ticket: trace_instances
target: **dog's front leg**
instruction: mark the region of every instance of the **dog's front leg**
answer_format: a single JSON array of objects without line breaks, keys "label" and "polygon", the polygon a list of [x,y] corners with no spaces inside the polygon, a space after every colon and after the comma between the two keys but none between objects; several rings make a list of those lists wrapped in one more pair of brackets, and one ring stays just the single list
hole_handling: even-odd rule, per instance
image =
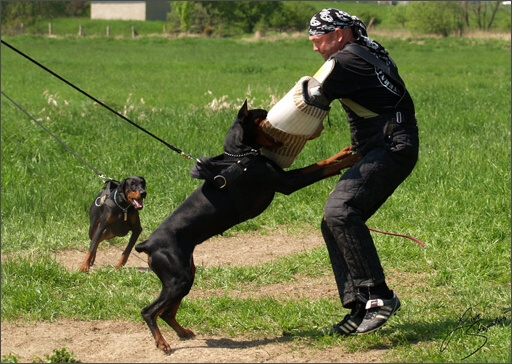
[{"label": "dog's front leg", "polygon": [[303,168],[299,170],[301,174],[306,174],[314,172],[321,169],[325,171],[325,176],[329,177],[339,173],[343,169],[350,167],[359,161],[362,157],[358,154],[353,154],[353,146],[347,146],[340,151],[336,154],[324,160],[318,162],[309,166]]},{"label": "dog's front leg", "polygon": [[142,229],[140,225],[132,228],[132,233],[128,244],[122,254],[116,266],[116,269],[123,267],[126,263],[133,248],[136,242],[142,231]]},{"label": "dog's front leg", "polygon": [[361,158],[361,156],[357,154],[352,154],[352,150],[351,147],[347,147],[335,155],[327,159],[306,167],[289,171],[276,175],[274,181],[273,179],[275,191],[288,195],[298,190],[306,187],[323,179],[339,174],[341,170],[352,166],[358,162]]},{"label": "dog's front leg", "polygon": [[323,169],[325,177],[330,177],[339,174],[343,170],[351,167],[362,159],[362,155],[358,154],[352,154],[346,155],[341,158],[336,157],[339,155],[343,155],[346,153],[342,151],[336,155],[318,163],[322,166],[319,168]]},{"label": "dog's front leg", "polygon": [[88,272],[90,267],[94,264],[95,259],[97,250],[100,243],[104,241],[112,238],[117,235],[113,234],[110,228],[105,226],[100,223],[100,224],[95,232],[91,241],[90,247],[82,264],[79,268],[79,271],[84,272]]},{"label": "dog's front leg", "polygon": [[97,227],[92,237],[89,249],[83,262],[79,268],[79,272],[88,272],[90,267],[94,264],[97,249],[99,244],[102,240],[103,231],[105,227],[100,223]]}]

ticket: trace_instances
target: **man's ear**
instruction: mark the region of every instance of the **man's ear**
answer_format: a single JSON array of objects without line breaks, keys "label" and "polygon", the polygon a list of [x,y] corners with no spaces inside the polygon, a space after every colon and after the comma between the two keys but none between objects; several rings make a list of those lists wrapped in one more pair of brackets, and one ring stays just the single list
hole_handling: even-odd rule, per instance
[{"label": "man's ear", "polygon": [[333,31],[335,34],[335,39],[339,42],[341,43],[344,38],[345,38],[346,34],[347,33],[343,31],[345,30],[341,28],[335,28],[335,30]]}]

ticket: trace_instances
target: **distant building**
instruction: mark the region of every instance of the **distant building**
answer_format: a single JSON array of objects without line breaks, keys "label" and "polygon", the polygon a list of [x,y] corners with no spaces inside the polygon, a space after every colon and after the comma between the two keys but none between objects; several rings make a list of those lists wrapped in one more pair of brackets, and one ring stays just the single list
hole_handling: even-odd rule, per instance
[{"label": "distant building", "polygon": [[90,9],[91,19],[133,20],[167,20],[167,14],[170,10],[170,6],[169,1],[154,1],[91,1],[91,7]]}]

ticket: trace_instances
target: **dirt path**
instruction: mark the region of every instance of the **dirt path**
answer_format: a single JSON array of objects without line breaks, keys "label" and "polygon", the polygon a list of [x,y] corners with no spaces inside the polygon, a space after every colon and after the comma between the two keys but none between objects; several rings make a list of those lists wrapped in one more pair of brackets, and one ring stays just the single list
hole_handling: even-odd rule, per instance
[{"label": "dirt path", "polygon": [[[196,247],[194,254],[194,261],[197,266],[209,267],[223,265],[240,266],[257,265],[278,258],[324,245],[320,232],[313,229],[309,231],[290,233],[280,230],[263,234],[259,233],[241,234],[225,237],[220,236],[215,237]],[[102,243],[99,248],[93,268],[102,267],[116,264],[124,248],[122,244],[115,244]],[[69,270],[77,270],[85,257],[86,248],[60,252],[54,257]],[[140,254],[133,250],[126,266],[131,267],[147,268],[147,258],[146,254]],[[126,244],[126,239],[118,241]]]},{"label": "dirt path", "polygon": [[211,336],[199,336],[191,340],[180,340],[165,328],[164,334],[168,339],[174,351],[168,356],[156,348],[145,324],[141,323],[105,321],[81,321],[59,320],[59,322],[16,325],[2,324],[2,356],[12,353],[21,356],[20,362],[32,362],[36,355],[43,358],[45,354],[51,354],[53,350],[68,347],[68,351],[74,353],[77,359],[83,362],[125,363],[130,362],[155,363],[160,362],[238,362],[377,362],[382,353],[377,350],[355,353],[350,353],[341,346],[324,349],[312,348],[306,343],[291,342],[282,337],[273,337],[258,339],[240,337],[230,338]]},{"label": "dirt path", "polygon": [[[29,323],[1,323],[1,357],[12,353],[19,357],[19,362],[31,362],[64,347],[75,354],[77,360],[84,362],[258,362],[378,362],[382,352],[377,350],[351,353],[342,346],[323,349],[313,348],[307,343],[280,336],[263,338],[241,337],[232,338],[198,335],[194,340],[179,340],[171,329],[161,326],[174,351],[169,356],[157,349],[147,327],[144,322],[59,320],[52,323],[45,322]],[[284,231],[276,231],[267,235],[257,234],[247,234],[230,237],[216,237],[197,247],[194,257],[197,265],[208,267],[228,264],[234,266],[255,265],[284,256],[322,246],[323,242],[319,232],[313,230],[298,234],[288,234]],[[316,297],[321,294],[336,298],[336,289],[332,276],[313,279],[304,277],[293,284],[278,284],[265,287],[265,295],[293,297]],[[115,264],[121,253],[121,247],[110,244],[100,247],[94,268]],[[77,270],[85,255],[85,249],[61,251],[54,257],[69,270]],[[145,258],[134,253],[126,266],[147,269]],[[211,294],[193,289],[188,297],[192,298]],[[245,296],[248,292],[231,292],[235,296]],[[251,290],[251,295],[260,294]]]}]

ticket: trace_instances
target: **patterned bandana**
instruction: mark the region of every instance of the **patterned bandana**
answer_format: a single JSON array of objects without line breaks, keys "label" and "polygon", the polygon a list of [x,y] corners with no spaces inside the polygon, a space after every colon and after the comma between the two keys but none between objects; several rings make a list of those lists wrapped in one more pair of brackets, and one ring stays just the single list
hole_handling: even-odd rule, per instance
[{"label": "patterned bandana", "polygon": [[343,11],[337,9],[331,8],[325,8],[318,13],[314,15],[310,21],[309,30],[310,36],[314,36],[323,35],[329,33],[333,31],[337,28],[344,28],[353,26],[355,20],[360,20],[356,17],[352,17],[347,13]]},{"label": "patterned bandana", "polygon": [[309,30],[310,36],[324,35],[333,31],[337,28],[352,28],[353,34],[356,42],[365,45],[373,51],[377,56],[381,58],[387,63],[393,63],[386,49],[381,45],[379,43],[368,37],[366,26],[358,17],[352,16],[345,12],[334,8],[325,8],[313,16],[310,21]]}]

